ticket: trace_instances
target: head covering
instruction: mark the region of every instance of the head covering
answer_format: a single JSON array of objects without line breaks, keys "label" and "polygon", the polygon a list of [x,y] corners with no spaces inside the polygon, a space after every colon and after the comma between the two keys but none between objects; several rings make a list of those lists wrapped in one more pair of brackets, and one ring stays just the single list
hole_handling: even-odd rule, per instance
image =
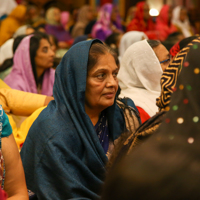
[{"label": "head covering", "polygon": [[[21,42],[18,47],[14,55],[13,61],[14,63],[11,73],[4,80],[11,88],[19,90],[33,93],[37,93],[37,88],[32,68],[30,57],[30,40],[33,35],[29,35],[31,36],[26,36]],[[54,73],[55,73],[53,69],[47,69],[44,73],[43,77],[42,88],[41,94],[52,96],[53,90],[54,77]]]},{"label": "head covering", "polygon": [[[98,40],[91,40],[78,43],[70,48],[61,61],[56,70],[55,80],[53,94],[55,100],[50,102],[45,110],[43,110],[32,126],[29,132],[21,152],[22,160],[26,177],[26,181],[28,188],[35,192],[39,199],[71,199],[75,198],[79,199],[98,199],[99,189],[104,179],[105,171],[105,166],[107,159],[91,120],[85,111],[85,96],[87,73],[87,68],[89,52],[90,48],[93,43],[102,43]],[[114,103],[113,105],[105,110],[108,124],[110,139],[113,141],[118,138],[124,129],[125,123],[124,118],[118,106]]]},{"label": "head covering", "polygon": [[147,39],[148,39],[148,38],[144,32],[136,31],[130,31],[126,33],[122,36],[122,37],[120,41],[119,50],[119,56],[121,60],[125,52],[128,48],[130,46],[136,42],[140,41],[143,39],[141,38]]},{"label": "head covering", "polygon": [[68,23],[70,19],[70,13],[66,11],[62,11],[64,12],[61,12],[61,23],[64,28],[65,28]]},{"label": "head covering", "polygon": [[26,31],[29,26],[28,25],[24,25],[20,27],[19,27],[15,33],[14,32],[13,38],[16,38],[18,36],[27,34],[26,33]]},{"label": "head covering", "polygon": [[196,44],[200,43],[200,37],[195,39],[179,52],[174,58],[169,65],[165,70],[161,78],[161,88],[162,88],[160,97],[158,99],[157,97],[156,103],[159,108],[160,112],[162,110],[169,110],[169,104],[171,100],[171,96],[174,90],[175,92],[176,88],[175,87],[177,80],[178,76],[182,69],[183,68],[179,66],[182,66],[185,59],[188,53],[188,52],[193,45],[198,45]]},{"label": "head covering", "polygon": [[[92,32],[92,37],[95,38],[97,37],[97,32],[100,30],[102,30],[104,33],[106,37],[107,37],[112,34],[112,30],[110,28],[111,18],[113,7],[113,5],[109,3],[105,3],[101,8],[98,15],[98,19],[96,23],[93,27]],[[118,14],[117,19],[117,20],[114,24],[118,29],[122,29],[120,20],[120,16]]]},{"label": "head covering", "polygon": [[77,21],[73,28],[72,33],[72,37],[75,38],[84,34],[85,27],[86,27],[89,22],[88,17],[87,18],[88,13],[91,8],[89,5],[86,5],[84,6],[79,10],[78,17]]},{"label": "head covering", "polygon": [[55,7],[52,7],[48,9],[46,13],[46,18],[47,24],[54,25],[60,25],[60,22],[59,24],[56,20],[55,22],[54,11],[55,9],[59,9]]},{"label": "head covering", "polygon": [[157,17],[156,24],[156,28],[159,32],[158,39],[162,41],[166,40],[169,35],[175,32],[177,32],[177,28],[172,24],[174,23],[169,22],[169,9],[172,8],[168,5],[164,5],[161,10],[159,16]]},{"label": "head covering", "polygon": [[125,53],[122,59],[120,68],[118,76],[119,84],[121,88],[121,92],[120,97],[129,97],[134,101],[135,105],[140,107],[150,115],[148,116],[153,116],[158,110],[156,103],[156,98],[159,97],[161,90],[160,83],[160,79],[163,72],[160,64],[158,59],[153,50],[148,43],[146,39],[135,43],[130,46]]},{"label": "head covering", "polygon": [[136,6],[137,9],[136,10],[135,17],[133,19],[127,27],[127,31],[140,31],[145,32],[149,39],[157,39],[157,34],[155,30],[155,25],[151,17],[150,16],[147,22],[144,21],[144,5],[147,3],[144,1],[140,1],[142,2],[138,2]]},{"label": "head covering", "polygon": [[188,17],[187,17],[183,23],[180,19],[180,15],[181,9],[184,7],[180,6],[176,6],[178,7],[174,8],[173,12],[173,16],[172,20],[173,24],[175,24],[182,32],[185,37],[193,36],[192,35],[190,29],[190,23]]},{"label": "head covering", "polygon": [[7,59],[9,59],[13,57],[13,47],[14,39],[12,38],[8,40],[0,47],[0,65]]}]

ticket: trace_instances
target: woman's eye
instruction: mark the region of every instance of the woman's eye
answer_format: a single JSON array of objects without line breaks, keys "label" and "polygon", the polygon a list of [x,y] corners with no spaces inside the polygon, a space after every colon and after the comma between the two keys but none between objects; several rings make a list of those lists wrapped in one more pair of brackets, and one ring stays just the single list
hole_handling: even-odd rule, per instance
[{"label": "woman's eye", "polygon": [[48,52],[48,48],[46,46],[44,49],[43,47],[43,52],[46,53]]},{"label": "woman's eye", "polygon": [[101,79],[104,78],[105,74],[100,74],[96,76],[98,77],[97,78]]},{"label": "woman's eye", "polygon": [[117,77],[118,73],[119,72],[117,72],[112,75],[115,77]]}]

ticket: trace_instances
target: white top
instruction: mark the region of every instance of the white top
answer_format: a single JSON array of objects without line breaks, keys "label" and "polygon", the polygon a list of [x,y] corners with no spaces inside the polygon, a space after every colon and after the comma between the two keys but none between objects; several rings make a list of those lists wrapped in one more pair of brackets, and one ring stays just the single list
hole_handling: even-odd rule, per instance
[{"label": "white top", "polygon": [[5,14],[8,15],[10,14],[13,9],[17,6],[17,2],[16,4],[15,0],[0,0],[0,17]]},{"label": "white top", "polygon": [[151,116],[152,116],[158,112],[158,108],[156,105],[156,98],[160,97],[161,90],[161,86],[160,81],[163,71],[156,55],[153,50],[148,43],[146,39],[135,43],[130,46],[125,53],[122,59],[120,68],[118,76],[119,84],[121,88],[121,92],[120,97],[129,97],[134,101],[135,105],[141,107],[145,111]]}]

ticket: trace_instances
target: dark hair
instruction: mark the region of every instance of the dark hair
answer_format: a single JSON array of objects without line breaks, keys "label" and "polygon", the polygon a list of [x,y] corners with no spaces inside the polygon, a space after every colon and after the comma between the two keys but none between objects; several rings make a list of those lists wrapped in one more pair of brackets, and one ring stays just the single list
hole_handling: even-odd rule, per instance
[{"label": "dark hair", "polygon": [[170,34],[165,41],[162,42],[162,44],[167,48],[168,52],[174,45],[175,44],[179,41],[180,41],[179,37],[184,34],[180,33],[182,32],[175,32],[171,34]]},{"label": "dark hair", "polygon": [[120,55],[118,53],[118,49],[117,44],[119,41],[119,39],[120,33],[114,33],[112,34],[106,38],[105,43],[112,49],[118,54],[116,55]]},{"label": "dark hair", "polygon": [[119,61],[117,56],[115,52],[113,52],[113,50],[106,45],[101,43],[93,43],[91,47],[89,53],[88,64],[87,71],[91,70],[97,63],[100,56],[102,55],[111,54],[114,58],[117,66],[119,67]]},{"label": "dark hair", "polygon": [[[3,72],[4,71],[13,65],[13,58],[8,58],[10,59],[6,59],[2,64],[0,67],[0,72]],[[22,40],[26,35],[19,35],[21,36],[17,36],[14,40],[12,50],[13,50],[13,54],[14,54],[18,46]]]},{"label": "dark hair", "polygon": [[41,82],[43,81],[39,79],[41,78],[39,77],[37,77],[36,66],[35,61],[36,53],[40,45],[40,43],[41,39],[45,39],[50,43],[48,35],[44,33],[40,32],[35,32],[31,38],[30,41],[30,58],[33,72],[37,87],[40,81]]},{"label": "dark hair", "polygon": [[148,44],[150,45],[152,49],[155,48],[161,44],[162,43],[158,40],[147,40]]}]

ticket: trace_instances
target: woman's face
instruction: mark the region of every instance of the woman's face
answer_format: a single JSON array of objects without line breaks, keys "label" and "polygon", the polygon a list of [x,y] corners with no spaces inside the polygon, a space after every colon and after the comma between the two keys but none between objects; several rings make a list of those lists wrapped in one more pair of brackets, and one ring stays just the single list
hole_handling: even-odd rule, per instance
[{"label": "woman's face", "polygon": [[41,39],[40,41],[40,45],[36,53],[35,62],[37,68],[47,69],[48,68],[52,67],[53,65],[54,58],[55,54],[52,49],[50,43],[45,39]]},{"label": "woman's face", "polygon": [[172,16],[172,8],[170,7],[168,11],[168,21],[171,22]]},{"label": "woman's face", "polygon": [[87,77],[86,87],[85,98],[85,108],[97,110],[101,111],[107,108],[108,107],[113,105],[116,93],[118,89],[118,83],[117,76],[119,69],[115,62],[114,58],[111,54],[107,54],[99,57],[98,62],[91,70],[89,70]]},{"label": "woman's face", "polygon": [[[160,64],[163,71],[167,68],[170,62],[170,56],[169,52],[165,47],[164,45],[160,44],[158,46],[153,49],[160,63],[161,62],[163,63]],[[161,61],[166,61],[164,62]]]},{"label": "woman's face", "polygon": [[117,21],[117,17],[119,13],[119,11],[117,7],[113,7],[113,9],[111,15],[111,21],[113,22]]},{"label": "woman's face", "polygon": [[54,18],[56,22],[60,23],[61,15],[61,11],[57,8],[55,8],[54,11]]},{"label": "woman's face", "polygon": [[87,14],[87,18],[90,22],[91,21],[94,19],[94,12],[92,8],[89,8]]},{"label": "woman's face", "polygon": [[144,16],[144,20],[148,20],[150,18],[149,11],[149,6],[146,2],[146,5],[145,3],[143,8],[144,14],[143,18]]},{"label": "woman's face", "polygon": [[186,20],[187,16],[187,10],[183,8],[182,10],[181,8],[180,14],[180,18],[179,16],[180,21],[184,22]]}]

